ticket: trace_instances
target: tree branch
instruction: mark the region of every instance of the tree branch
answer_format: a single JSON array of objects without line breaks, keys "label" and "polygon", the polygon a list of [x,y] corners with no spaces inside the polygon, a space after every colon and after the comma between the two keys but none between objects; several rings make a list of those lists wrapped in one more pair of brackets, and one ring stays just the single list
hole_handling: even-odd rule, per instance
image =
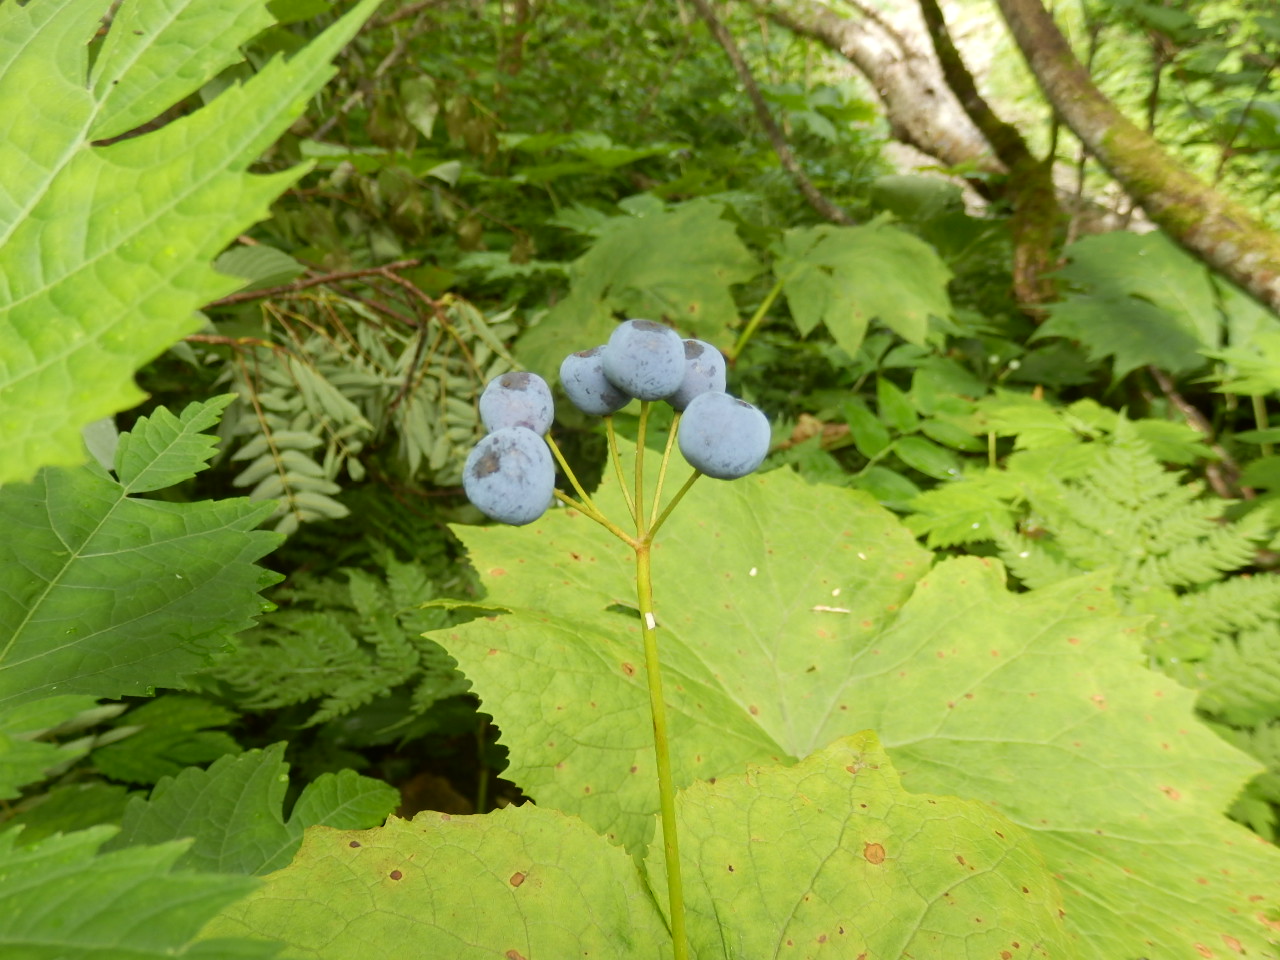
[{"label": "tree branch", "polygon": [[1280,237],[1236,202],[1199,180],[1166,152],[1161,144],[1126,118],[1093,83],[1039,0],[997,0],[1004,18],[1038,82],[1052,106],[1122,187],[1170,237],[1274,311],[1280,312]]},{"label": "tree branch", "polygon": [[1008,192],[1013,211],[1010,226],[1014,242],[1013,280],[1015,297],[1023,306],[1033,307],[1055,298],[1054,285],[1048,275],[1056,265],[1055,251],[1057,228],[1063,219],[1052,178],[1053,153],[1043,162],[1037,160],[1017,129],[1000,118],[980,94],[972,76],[953,43],[937,0],[919,0],[920,9],[946,82],[967,114],[992,146],[1001,162],[1009,169]]},{"label": "tree branch", "polygon": [[869,80],[883,102],[893,137],[935,158],[948,167],[969,168],[985,174],[1005,173],[1005,167],[994,155],[983,134],[966,115],[928,52],[913,48],[906,37],[869,8],[855,4],[862,17],[848,18],[813,0],[740,0],[786,29],[815,40],[849,60]]},{"label": "tree branch", "polygon": [[822,194],[807,176],[790,148],[782,131],[777,124],[732,36],[716,16],[708,0],[691,0],[711,32],[724,50],[735,70],[754,108],[756,115],[784,169],[788,172],[799,191],[818,214],[828,221],[842,225],[852,225],[854,221],[848,214]]}]

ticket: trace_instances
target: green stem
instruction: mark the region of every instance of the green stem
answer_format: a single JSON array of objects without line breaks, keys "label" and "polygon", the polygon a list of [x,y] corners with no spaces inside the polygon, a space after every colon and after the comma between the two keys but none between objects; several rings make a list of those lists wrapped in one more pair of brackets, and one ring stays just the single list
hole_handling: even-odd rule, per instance
[{"label": "green stem", "polygon": [[637,536],[641,541],[645,541],[648,533],[647,524],[648,520],[644,507],[644,475],[643,470],[647,423],[650,407],[650,402],[642,400],[637,431],[637,443],[635,457],[635,487],[634,491],[635,517],[637,528]]},{"label": "green stem", "polygon": [[703,475],[701,471],[695,470],[652,525],[648,533],[650,541],[670,514],[697,479]]},{"label": "green stem", "polygon": [[780,277],[770,290],[742,331],[738,339],[730,351],[726,359],[731,363],[736,360],[753,334],[762,322],[768,310],[782,291],[784,280]]},{"label": "green stem", "polygon": [[[642,624],[646,669],[649,691],[659,786],[661,818],[669,900],[671,933],[675,960],[688,960],[688,944],[686,931],[681,869],[675,812],[675,790],[672,776],[665,708],[662,691],[655,621],[653,612],[650,555],[651,542],[645,538],[636,549],[637,593]],[[637,502],[641,502],[637,489]]]},{"label": "green stem", "polygon": [[987,437],[988,455],[989,467],[993,469],[997,467],[997,439],[995,431],[988,431]]},{"label": "green stem", "polygon": [[605,419],[608,440],[609,454],[616,471],[618,482],[633,522],[637,522],[636,509],[626,482],[620,456],[618,450],[614,425],[613,417],[608,415]]},{"label": "green stem", "polygon": [[[1256,427],[1260,430],[1266,430],[1269,426],[1265,397],[1258,395],[1251,396]],[[1261,446],[1261,452],[1263,456],[1271,456],[1274,451],[1274,444],[1265,441]]]},{"label": "green stem", "polygon": [[582,502],[590,512],[598,516],[603,516],[594,504],[579,482],[550,433],[547,433],[544,438],[558,464]]},{"label": "green stem", "polygon": [[676,411],[671,424],[661,463],[652,506],[649,516],[654,517],[658,515],[662,492],[673,445],[677,434],[680,420],[682,415],[681,411]]},{"label": "green stem", "polygon": [[635,538],[628,534],[593,507],[589,507],[557,489],[553,492],[556,499],[563,503],[567,506],[578,510],[589,518],[598,523],[625,543],[634,548],[638,547],[639,543]]}]

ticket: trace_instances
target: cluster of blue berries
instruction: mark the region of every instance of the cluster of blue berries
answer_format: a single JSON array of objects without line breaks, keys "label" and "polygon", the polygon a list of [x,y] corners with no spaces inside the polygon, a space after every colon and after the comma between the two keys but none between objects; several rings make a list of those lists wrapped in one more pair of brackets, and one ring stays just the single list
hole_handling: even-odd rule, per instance
[{"label": "cluster of blue berries", "polygon": [[[714,346],[699,340],[682,340],[672,328],[647,320],[627,320],[616,327],[607,344],[569,355],[560,366],[560,380],[568,398],[578,410],[593,416],[609,416],[635,398],[647,402],[663,400],[680,413],[679,448],[688,463],[703,474],[718,479],[737,479],[754,471],[763,460],[770,446],[770,427],[764,414],[752,405],[726,394],[726,361]],[[479,402],[480,416],[489,434],[470,452],[463,471],[464,489],[470,501],[489,517],[513,525],[528,524],[543,514],[554,496],[555,466],[545,436],[554,418],[551,390],[542,378],[526,371],[503,374],[487,385]]]}]

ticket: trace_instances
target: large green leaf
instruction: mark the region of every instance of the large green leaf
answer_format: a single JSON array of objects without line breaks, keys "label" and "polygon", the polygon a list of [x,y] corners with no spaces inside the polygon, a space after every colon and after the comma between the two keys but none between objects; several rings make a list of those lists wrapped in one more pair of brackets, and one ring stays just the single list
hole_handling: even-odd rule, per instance
[{"label": "large green leaf", "polygon": [[345,829],[365,828],[382,822],[399,803],[399,792],[383,782],[360,776],[351,770],[324,774],[304,788],[286,823],[281,808],[288,785],[288,764],[283,762],[284,743],[219,759],[207,770],[191,767],[158,783],[148,800],[134,797],[126,808],[121,833],[107,845],[108,849],[194,837],[193,845],[176,861],[176,865],[206,872],[264,874],[287,866],[300,845],[304,828],[318,824]]},{"label": "large green leaf", "polygon": [[181,956],[229,960],[273,957],[277,946],[238,938],[192,944],[197,932],[218,910],[241,898],[254,887],[250,878],[177,872],[172,869],[186,844],[173,843],[94,856],[99,845],[115,831],[112,827],[99,827],[73,834],[55,836],[27,847],[15,847],[16,829],[0,835],[0,955],[13,960],[144,960]]},{"label": "large green leaf", "polygon": [[739,239],[719,204],[706,200],[696,200],[676,208],[633,218],[620,218],[588,252],[573,264],[571,293],[519,341],[517,352],[525,366],[550,378],[568,353],[605,343],[621,315],[667,321],[683,333],[726,347],[739,318],[729,287],[750,279],[759,269],[753,257]]},{"label": "large green leaf", "polygon": [[132,490],[146,490],[190,476],[205,466],[211,444],[193,435],[198,425],[211,426],[226,399],[220,399],[189,406],[179,418],[158,413],[121,438],[115,478],[94,462],[74,468],[44,468],[33,482],[0,487],[0,646],[0,707],[9,708],[55,693],[111,697],[152,692],[155,686],[181,686],[183,676],[199,667],[235,633],[250,626],[263,607],[258,591],[279,577],[253,564],[280,543],[279,535],[254,530],[274,506],[241,499],[192,503],[173,503],[132,497]]},{"label": "large green leaf", "polygon": [[774,270],[781,282],[795,323],[805,336],[821,323],[850,356],[856,355],[871,321],[876,320],[914,344],[924,342],[930,316],[945,318],[952,314],[947,285],[952,275],[933,248],[908,232],[880,221],[856,227],[815,226],[790,230],[783,236]]},{"label": "large green leaf", "polygon": [[[746,761],[804,757],[836,738],[867,727],[877,730],[910,789],[982,799],[1031,831],[1067,891],[1068,923],[1097,956],[1203,957],[1195,944],[1235,940],[1256,951],[1268,950],[1267,920],[1258,904],[1280,901],[1280,853],[1221,815],[1257,766],[1213,735],[1193,716],[1193,695],[1139,665],[1138,621],[1117,615],[1106,582],[1088,577],[1020,595],[1007,592],[999,563],[975,559],[947,561],[926,576],[930,561],[893,517],[857,492],[811,486],[783,471],[729,484],[700,482],[685,498],[654,552],[654,584],[677,781],[681,783],[739,772]],[[633,847],[648,837],[644,817],[657,808],[637,617],[625,609],[634,590],[627,551],[582,516],[561,509],[526,528],[459,529],[498,613],[437,635],[472,681],[511,749],[513,778],[541,802],[574,812]],[[596,498],[615,517],[625,511],[611,486]]]},{"label": "large green leaf", "polygon": [[1034,337],[1061,336],[1081,341],[1092,359],[1113,356],[1117,378],[1147,363],[1175,372],[1189,371],[1204,364],[1200,349],[1215,349],[1221,341],[1221,316],[1212,280],[1208,271],[1159,232],[1140,235],[1120,231],[1081,239],[1066,250],[1071,262],[1057,273],[1079,291],[1048,307],[1050,319],[1038,329]]},{"label": "large green leaf", "polygon": [[115,12],[100,47],[92,43],[111,0],[36,0],[0,4],[0,165],[6,184],[0,195],[0,432],[7,447],[0,461],[0,483],[29,479],[40,465],[70,465],[83,460],[82,426],[135,404],[143,397],[131,380],[133,371],[200,325],[195,312],[202,304],[236,289],[243,281],[214,272],[210,262],[242,229],[268,215],[269,204],[306,169],[267,176],[248,175],[245,170],[299,116],[309,97],[331,76],[330,60],[372,13],[379,0],[365,0],[289,61],[274,59],[244,85],[232,85],[208,105],[142,135],[106,142],[148,123],[238,59],[240,45],[271,22],[261,0],[125,0]]},{"label": "large green leaf", "polygon": [[290,866],[270,876],[255,895],[228,908],[205,929],[208,936],[258,936],[287,942],[290,956],[334,960],[355,960],[396,955],[446,960],[530,960],[578,957],[620,960],[670,957],[670,937],[634,863],[576,819],[549,809],[526,805],[483,816],[462,817],[425,812],[410,822],[393,818],[384,828],[349,832],[314,827],[305,832],[302,847]]},{"label": "large green leaf", "polygon": [[[1028,834],[978,802],[906,793],[874,735],[862,734],[837,743],[792,767],[756,767],[746,775],[696,785],[677,799],[690,940],[700,960],[769,956],[987,958],[1013,943],[1025,944],[1025,956],[1071,957],[1058,891]],[[384,829],[346,833],[309,829],[300,856],[246,901],[228,908],[207,930],[214,935],[256,935],[286,941],[297,955],[333,960],[362,960],[412,943],[417,956],[454,958],[595,956],[627,958],[670,956],[669,936],[655,904],[667,905],[662,845],[651,849],[643,878],[628,857],[568,815],[529,805],[481,818],[423,814],[410,823],[394,820]]]}]

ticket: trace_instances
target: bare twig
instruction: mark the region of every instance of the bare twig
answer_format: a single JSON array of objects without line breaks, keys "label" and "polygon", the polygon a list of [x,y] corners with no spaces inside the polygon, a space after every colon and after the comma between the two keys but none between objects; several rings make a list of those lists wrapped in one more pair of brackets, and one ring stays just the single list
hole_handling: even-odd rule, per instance
[{"label": "bare twig", "polygon": [[715,15],[708,0],[691,0],[730,60],[754,108],[756,115],[781,163],[811,207],[825,219],[841,225],[850,225],[855,222],[848,214],[823,195],[806,175],[787,143],[782,131],[773,117],[743,57],[731,35]]},{"label": "bare twig", "polygon": [[1252,499],[1255,494],[1251,488],[1239,488],[1240,467],[1238,463],[1224,447],[1215,440],[1212,425],[1202,412],[1179,393],[1171,377],[1164,371],[1153,365],[1148,367],[1148,371],[1168,401],[1181,413],[1188,424],[1203,436],[1206,442],[1219,458],[1221,465],[1209,464],[1206,468],[1206,475],[1216,494],[1226,499]]},{"label": "bare twig", "polygon": [[315,275],[283,285],[257,290],[242,291],[208,303],[206,307],[221,307],[254,300],[287,296],[307,288],[332,284],[365,277],[376,276],[392,279],[396,270],[412,268],[420,264],[419,260],[403,260],[377,267]]}]

